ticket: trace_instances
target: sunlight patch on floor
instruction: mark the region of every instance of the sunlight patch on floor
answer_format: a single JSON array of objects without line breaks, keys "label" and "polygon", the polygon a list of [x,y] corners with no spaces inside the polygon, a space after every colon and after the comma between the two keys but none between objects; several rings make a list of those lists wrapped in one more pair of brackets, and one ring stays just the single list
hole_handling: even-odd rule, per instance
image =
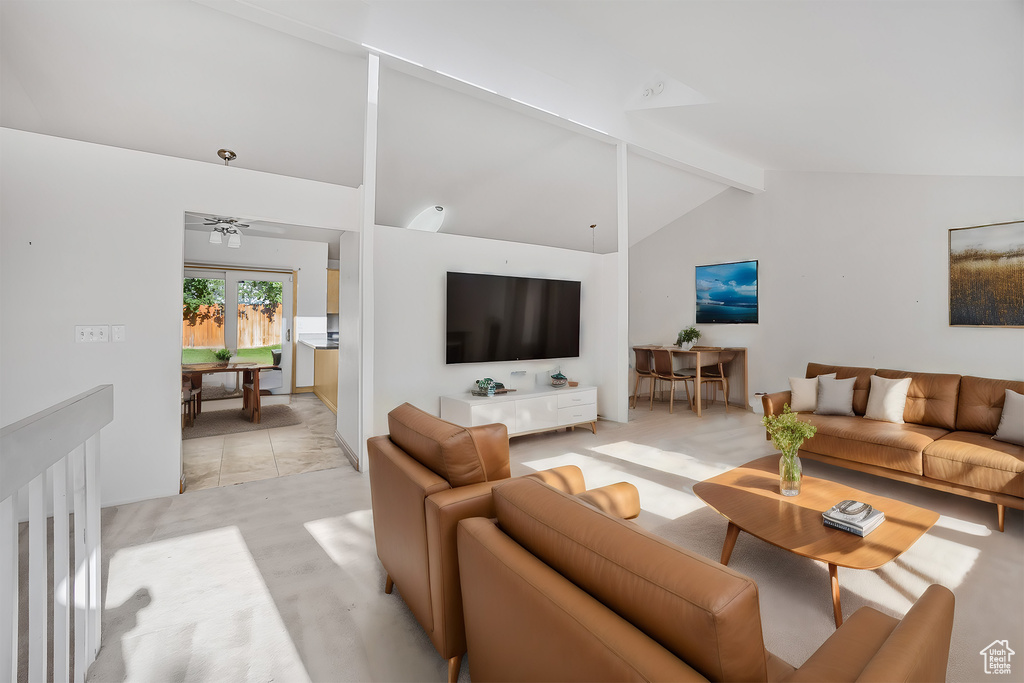
[{"label": "sunlight patch on floor", "polygon": [[372,511],[368,509],[351,512],[343,516],[320,519],[304,523],[305,528],[331,559],[339,567],[348,571],[364,575],[372,571],[377,562],[376,556],[366,554],[366,547],[375,547],[372,524]]},{"label": "sunlight patch on floor", "polygon": [[[252,680],[310,680],[258,568],[238,527],[231,526],[120,549],[110,558],[105,603],[108,618],[126,606],[143,604],[134,614],[120,614],[111,626],[125,628],[120,639],[124,652],[127,678],[138,680],[167,680],[170,670],[187,679],[202,679],[212,675],[248,677]],[[241,649],[260,654],[245,658],[244,671],[225,667],[224,653]],[[151,670],[139,670],[138,662],[151,664]],[[138,594],[145,593],[148,600],[139,603]]]},{"label": "sunlight patch on floor", "polygon": [[634,443],[628,440],[591,447],[593,451],[642,466],[682,476],[697,482],[716,476],[735,467],[725,464],[702,461],[693,456],[683,453],[662,450],[655,447]]},{"label": "sunlight patch on floor", "polygon": [[587,488],[591,489],[622,481],[632,483],[639,492],[642,509],[672,521],[693,511],[706,507],[704,503],[690,493],[668,487],[630,473],[619,467],[593,457],[578,453],[570,452],[561,455],[523,463],[528,468],[538,471],[566,465],[576,465],[584,472]]},{"label": "sunlight patch on floor", "polygon": [[941,515],[934,526],[950,530],[975,536],[985,537],[993,535],[992,529],[982,524],[975,523],[944,515]]}]

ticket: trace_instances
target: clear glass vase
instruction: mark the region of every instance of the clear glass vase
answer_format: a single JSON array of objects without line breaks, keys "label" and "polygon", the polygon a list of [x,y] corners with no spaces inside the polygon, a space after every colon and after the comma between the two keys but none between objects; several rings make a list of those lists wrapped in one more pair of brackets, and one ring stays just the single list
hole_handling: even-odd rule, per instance
[{"label": "clear glass vase", "polygon": [[799,494],[801,488],[802,468],[800,458],[795,454],[791,456],[783,455],[779,460],[780,490],[781,494],[785,496],[795,496]]}]

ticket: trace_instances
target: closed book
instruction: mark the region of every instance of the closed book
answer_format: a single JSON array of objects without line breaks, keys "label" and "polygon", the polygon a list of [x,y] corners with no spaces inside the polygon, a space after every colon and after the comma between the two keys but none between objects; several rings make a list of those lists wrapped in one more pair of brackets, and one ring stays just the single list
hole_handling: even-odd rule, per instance
[{"label": "closed book", "polygon": [[865,521],[874,511],[872,506],[866,503],[859,501],[847,499],[838,503],[825,512],[827,516],[837,521],[849,524],[862,525]]},{"label": "closed book", "polygon": [[823,513],[822,517],[824,525],[851,533],[860,536],[865,536],[878,527],[884,520],[884,513],[875,510],[878,514],[872,516],[867,523],[862,525],[846,523],[832,518],[825,513]]}]

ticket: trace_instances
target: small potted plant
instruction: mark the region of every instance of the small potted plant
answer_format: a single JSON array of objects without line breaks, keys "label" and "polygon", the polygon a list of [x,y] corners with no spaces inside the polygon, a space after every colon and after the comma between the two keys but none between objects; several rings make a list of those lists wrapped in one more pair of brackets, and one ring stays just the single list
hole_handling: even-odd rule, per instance
[{"label": "small potted plant", "polygon": [[232,354],[231,350],[224,348],[223,349],[217,350],[214,355],[217,360],[223,362],[227,362],[231,358]]},{"label": "small potted plant", "polygon": [[780,492],[785,496],[794,496],[799,494],[803,467],[797,454],[804,440],[813,437],[816,432],[816,427],[807,422],[800,420],[797,413],[792,412],[789,405],[785,403],[783,411],[780,415],[766,415],[761,419],[773,444],[782,454],[779,464],[780,480]]},{"label": "small potted plant", "polygon": [[701,338],[701,332],[693,325],[692,325],[680,331],[677,337],[676,344],[680,348],[684,347],[688,348]]}]

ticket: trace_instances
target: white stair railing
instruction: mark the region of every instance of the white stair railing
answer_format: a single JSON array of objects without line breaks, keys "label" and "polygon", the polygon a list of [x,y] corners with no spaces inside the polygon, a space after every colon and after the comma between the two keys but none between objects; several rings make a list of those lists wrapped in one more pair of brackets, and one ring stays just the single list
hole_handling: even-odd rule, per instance
[{"label": "white stair railing", "polygon": [[[28,641],[28,681],[46,681],[52,664],[53,681],[70,681],[72,673],[70,630],[74,619],[74,681],[83,681],[99,650],[102,606],[99,485],[100,429],[113,420],[113,385],[102,385],[0,429],[0,680],[17,680],[19,639]],[[19,631],[19,498],[28,495],[28,628]],[[47,479],[52,480],[53,537],[53,602],[52,623],[48,611]],[[74,571],[70,567],[69,516],[74,518]],[[53,633],[53,661],[47,655],[47,639]]]}]

